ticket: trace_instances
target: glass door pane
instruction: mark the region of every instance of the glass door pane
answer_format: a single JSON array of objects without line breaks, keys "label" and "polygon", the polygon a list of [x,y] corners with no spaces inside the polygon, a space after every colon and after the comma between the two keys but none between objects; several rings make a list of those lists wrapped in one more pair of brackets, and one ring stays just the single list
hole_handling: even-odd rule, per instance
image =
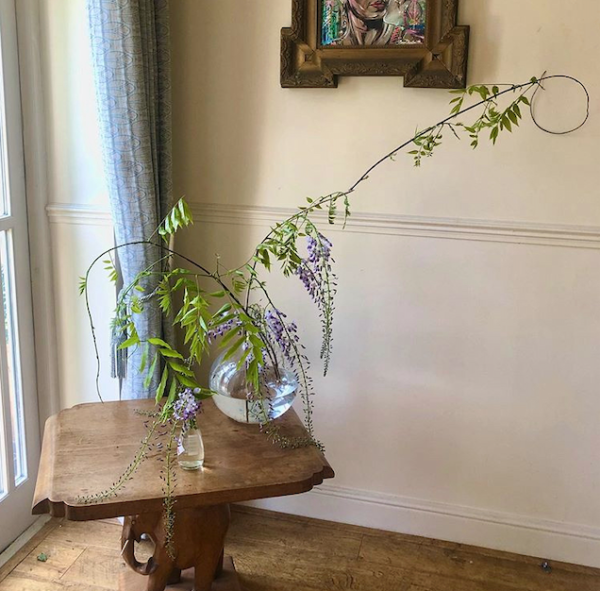
[{"label": "glass door pane", "polygon": [[25,429],[18,336],[16,313],[17,307],[16,296],[14,286],[14,261],[11,231],[0,232],[0,275],[2,294],[2,313],[0,317],[5,334],[1,349],[5,348],[2,356],[6,361],[6,365],[2,365],[3,382],[8,382],[8,390],[6,394],[9,400],[12,437],[13,459],[13,475],[15,487],[19,485],[27,478],[26,444]]},{"label": "glass door pane", "polygon": [[33,338],[33,321],[25,188],[19,74],[16,35],[15,0],[0,0],[0,287],[2,298],[0,309],[0,551],[20,535],[33,521],[31,506],[39,457],[39,426]]}]

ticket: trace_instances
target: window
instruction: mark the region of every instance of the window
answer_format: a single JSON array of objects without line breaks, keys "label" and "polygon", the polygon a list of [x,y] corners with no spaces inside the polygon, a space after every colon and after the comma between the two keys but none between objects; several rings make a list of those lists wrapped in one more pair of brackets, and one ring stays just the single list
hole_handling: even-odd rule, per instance
[{"label": "window", "polygon": [[0,307],[0,524],[0,551],[22,533],[33,520],[30,509],[39,457],[39,423],[37,415],[37,400],[33,336],[33,322],[28,241],[18,57],[14,0],[0,0],[0,284],[2,303]]}]

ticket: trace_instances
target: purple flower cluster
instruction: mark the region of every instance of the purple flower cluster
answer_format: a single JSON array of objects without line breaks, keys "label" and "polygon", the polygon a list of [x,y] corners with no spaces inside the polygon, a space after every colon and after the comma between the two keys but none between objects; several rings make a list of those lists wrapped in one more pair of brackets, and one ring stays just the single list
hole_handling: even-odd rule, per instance
[{"label": "purple flower cluster", "polygon": [[337,289],[337,278],[332,269],[333,258],[331,256],[332,244],[326,237],[319,233],[316,237],[307,236],[307,247],[308,255],[306,259],[302,259],[297,269],[297,273],[309,295],[320,311],[323,336],[321,351],[321,358],[324,362],[324,375],[327,373],[331,354],[333,314],[334,310],[334,299]]},{"label": "purple flower cluster", "polygon": [[202,402],[196,398],[195,394],[200,393],[199,389],[192,390],[190,387],[181,392],[179,395],[173,406],[173,417],[177,420],[186,423],[195,420],[196,416],[200,411],[202,406]]},{"label": "purple flower cluster", "polygon": [[219,338],[223,337],[226,333],[236,325],[241,325],[240,321],[236,319],[232,319],[212,329],[207,332],[207,338],[210,345]]},{"label": "purple flower cluster", "polygon": [[329,261],[331,257],[331,253],[332,245],[331,241],[321,234],[319,234],[320,243],[314,238],[309,236],[307,240],[308,262],[315,265],[321,261],[325,263]]},{"label": "purple flower cluster", "polygon": [[265,320],[269,328],[270,332],[285,358],[292,364],[296,359],[295,350],[299,341],[299,337],[297,333],[298,328],[295,322],[285,323],[286,314],[276,309],[269,309],[265,315]]},{"label": "purple flower cluster", "polygon": [[325,275],[331,272],[331,255],[332,243],[323,235],[319,233],[319,241],[311,236],[307,236],[307,258],[302,260],[296,271],[305,288],[315,303],[321,304],[320,297],[321,288],[325,279]]}]

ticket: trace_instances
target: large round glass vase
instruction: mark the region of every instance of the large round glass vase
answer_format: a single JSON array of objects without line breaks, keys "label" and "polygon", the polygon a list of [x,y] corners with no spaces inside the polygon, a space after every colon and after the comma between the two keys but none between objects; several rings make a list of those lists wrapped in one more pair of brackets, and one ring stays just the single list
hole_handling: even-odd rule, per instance
[{"label": "large round glass vase", "polygon": [[295,399],[298,388],[298,383],[294,373],[281,366],[276,370],[271,367],[266,369],[263,373],[261,399],[257,399],[249,389],[247,384],[245,367],[238,369],[240,355],[236,355],[226,360],[226,351],[217,358],[212,367],[210,375],[210,388],[217,393],[213,398],[217,407],[226,415],[237,422],[251,424],[264,423],[267,417],[271,420],[277,419],[290,409]]}]

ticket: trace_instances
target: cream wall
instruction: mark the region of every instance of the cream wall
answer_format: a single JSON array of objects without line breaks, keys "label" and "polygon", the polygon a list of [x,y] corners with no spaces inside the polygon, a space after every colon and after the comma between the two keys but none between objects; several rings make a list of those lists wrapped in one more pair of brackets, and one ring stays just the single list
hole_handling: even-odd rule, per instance
[{"label": "cream wall", "polygon": [[[47,212],[49,217],[56,306],[56,328],[59,404],[64,408],[83,402],[98,401],[95,386],[96,364],[84,300],[78,292],[79,279],[96,256],[113,245],[113,235],[108,208],[108,199],[103,170],[85,5],[85,0],[39,0],[39,14],[41,35],[40,44],[43,98],[40,102],[46,124]],[[104,400],[118,399],[118,383],[110,378],[110,361],[108,356],[110,337],[108,328],[114,305],[114,287],[106,281],[101,265],[92,277],[91,306],[95,319],[102,365],[100,383]]]},{"label": "cream wall", "polygon": [[[474,152],[450,139],[434,159],[416,171],[408,158],[384,165],[354,197],[355,219],[346,231],[332,231],[340,286],[336,315],[334,358],[329,378],[320,379],[315,362],[317,428],[338,477],[312,494],[266,503],[275,509],[600,566],[600,469],[598,461],[600,302],[600,211],[597,184],[599,79],[596,70],[600,5],[594,0],[571,0],[572,18],[559,0],[462,0],[460,22],[472,26],[470,81],[521,81],[546,69],[582,77],[592,94],[592,117],[587,127],[571,137],[548,137],[526,122],[518,134]],[[376,158],[413,133],[416,125],[426,126],[448,112],[446,92],[404,89],[399,79],[342,79],[338,90],[281,90],[278,84],[280,27],[290,25],[290,0],[173,0],[175,190],[192,201],[199,222],[179,246],[210,261],[216,251],[232,266],[241,262],[269,226],[306,197],[346,188]],[[42,18],[52,252],[56,270],[59,375],[62,406],[93,399],[94,358],[77,284],[91,258],[112,242],[95,115],[84,0],[41,0]],[[304,339],[315,359],[319,329],[314,309],[296,281],[272,279],[279,302],[301,322]],[[102,388],[108,398],[116,396],[116,384],[107,377],[108,322],[113,300],[112,288],[106,284],[93,293],[103,357]],[[578,96],[569,101],[564,87],[539,103],[540,117],[561,126],[580,114]]]},{"label": "cream wall", "polygon": [[[570,1],[568,13],[560,0],[461,0],[460,22],[473,26],[469,80],[473,82],[519,82],[544,71],[569,73],[586,81],[592,96],[592,118],[586,128],[569,137],[544,135],[527,121],[519,132],[475,152],[451,139],[420,171],[411,167],[409,157],[385,165],[352,197],[357,218],[347,231],[332,232],[339,279],[334,358],[328,379],[316,378],[316,425],[337,475],[333,483],[305,497],[263,503],[271,508],[600,566],[599,436],[600,330],[600,208],[598,203],[599,83],[596,62],[600,5],[596,0]],[[231,267],[244,261],[270,224],[309,197],[347,188],[370,163],[414,132],[447,114],[449,96],[444,92],[403,88],[400,79],[342,79],[338,90],[282,90],[279,86],[279,30],[290,23],[290,1],[271,0],[203,2],[181,0],[173,2],[175,168],[176,194],[185,194],[202,220],[181,245],[189,252],[209,259],[217,251]],[[294,279],[286,283],[272,277],[280,303],[298,319],[314,360],[319,330],[315,310]],[[581,117],[582,99],[560,83],[547,84],[555,91],[542,99],[537,108],[541,121],[560,128]]]}]

